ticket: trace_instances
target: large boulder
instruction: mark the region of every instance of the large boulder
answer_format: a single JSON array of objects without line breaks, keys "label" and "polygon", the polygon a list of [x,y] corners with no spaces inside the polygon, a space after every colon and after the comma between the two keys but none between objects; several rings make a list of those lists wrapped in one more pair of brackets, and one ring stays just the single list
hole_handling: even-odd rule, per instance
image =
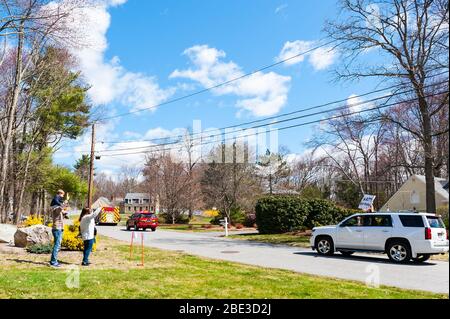
[{"label": "large boulder", "polygon": [[51,244],[53,237],[51,228],[41,225],[35,225],[30,227],[17,229],[17,230],[14,236],[14,243],[16,247],[24,248],[30,246],[39,244],[40,245],[44,245]]},{"label": "large boulder", "polygon": [[14,234],[16,233],[17,229],[17,227],[13,225],[4,224],[0,224],[0,243],[13,243],[14,241]]}]

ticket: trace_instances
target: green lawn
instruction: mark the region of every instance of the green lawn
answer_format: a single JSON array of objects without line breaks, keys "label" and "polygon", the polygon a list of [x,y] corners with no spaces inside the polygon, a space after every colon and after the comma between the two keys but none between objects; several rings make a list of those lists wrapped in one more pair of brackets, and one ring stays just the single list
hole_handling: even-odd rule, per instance
[{"label": "green lawn", "polygon": [[283,234],[273,234],[269,235],[261,234],[250,234],[234,235],[230,236],[230,238],[242,240],[258,241],[259,242],[275,244],[281,244],[298,247],[310,247],[309,241],[310,237],[303,233],[287,233]]},{"label": "green lawn", "polygon": [[76,289],[66,288],[67,268],[69,264],[79,264],[81,257],[81,253],[62,252],[61,260],[67,264],[60,270],[50,269],[47,265],[48,255],[42,256],[23,254],[10,254],[0,253],[0,298],[155,298],[250,298],[387,298],[448,298],[448,296],[423,292],[384,287],[378,288],[370,288],[361,283],[300,274],[288,271],[249,266],[223,261],[212,260],[179,253],[152,249],[145,249],[146,266],[138,267],[139,255],[129,260],[129,247],[123,243],[103,238],[99,241],[99,251],[94,254],[92,260],[94,264],[90,269],[80,269],[80,287]]}]

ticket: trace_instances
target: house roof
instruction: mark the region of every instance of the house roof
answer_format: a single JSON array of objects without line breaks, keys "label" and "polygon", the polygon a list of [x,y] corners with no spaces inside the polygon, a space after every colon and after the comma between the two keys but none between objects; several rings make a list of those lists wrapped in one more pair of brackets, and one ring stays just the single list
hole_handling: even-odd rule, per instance
[{"label": "house roof", "polygon": [[93,203],[92,208],[95,209],[102,207],[111,207],[112,205],[110,201],[106,198],[104,197],[100,197],[98,200]]},{"label": "house roof", "polygon": [[[439,178],[435,177],[435,192],[444,197],[447,198],[449,197],[448,186],[448,182],[447,180],[443,178]],[[426,179],[425,176],[421,175],[415,175],[410,178],[415,178],[420,181],[424,183],[426,183]],[[447,183],[447,190],[445,187]]]},{"label": "house roof", "polygon": [[125,199],[149,199],[152,197],[149,194],[145,193],[128,193],[125,197]]}]

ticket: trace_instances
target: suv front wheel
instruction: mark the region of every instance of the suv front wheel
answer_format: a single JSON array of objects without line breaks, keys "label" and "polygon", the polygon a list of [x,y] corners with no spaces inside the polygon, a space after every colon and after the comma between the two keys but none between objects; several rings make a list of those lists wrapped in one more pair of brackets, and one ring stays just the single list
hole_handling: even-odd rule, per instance
[{"label": "suv front wheel", "polygon": [[321,255],[325,255],[329,256],[334,254],[334,244],[331,238],[329,237],[319,237],[317,240],[316,246],[317,252]]},{"label": "suv front wheel", "polygon": [[411,258],[411,248],[410,250],[409,244],[404,241],[394,241],[389,244],[387,249],[387,253],[390,260],[396,263],[404,263],[408,262]]}]

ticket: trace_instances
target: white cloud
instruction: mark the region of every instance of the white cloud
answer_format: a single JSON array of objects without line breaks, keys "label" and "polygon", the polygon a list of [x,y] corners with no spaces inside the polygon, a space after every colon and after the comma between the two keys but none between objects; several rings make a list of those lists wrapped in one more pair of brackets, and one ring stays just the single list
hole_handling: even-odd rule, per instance
[{"label": "white cloud", "polygon": [[[376,106],[373,102],[366,102],[355,94],[351,94],[347,100],[347,104],[348,110],[350,113],[354,113],[359,112],[363,110],[372,109]],[[353,114],[356,115],[358,114]]]},{"label": "white cloud", "polygon": [[172,130],[168,130],[160,127],[157,128],[151,129],[145,133],[144,137],[146,138],[144,139],[163,139],[178,136],[182,136],[186,133],[186,129],[180,128],[176,128]]},{"label": "white cloud", "polygon": [[306,55],[301,55],[297,57],[293,58],[291,58],[302,52],[304,52],[310,50],[311,46],[311,42],[307,41],[302,41],[298,40],[293,42],[287,41],[283,47],[282,50],[276,60],[281,61],[289,59],[289,60],[284,63],[287,65],[294,65],[300,63],[304,61],[306,57]]},{"label": "white cloud", "polygon": [[353,113],[354,112],[358,112],[362,110],[362,105],[361,103],[363,102],[362,99],[357,96],[358,95],[352,94],[347,100],[347,104],[349,111],[349,112]]},{"label": "white cloud", "polygon": [[279,6],[275,9],[275,14],[278,14],[288,8],[288,4],[285,3]]},{"label": "white cloud", "polygon": [[337,57],[337,51],[329,47],[323,47],[302,55],[298,55],[304,52],[307,52],[319,44],[315,41],[304,41],[299,40],[291,42],[289,40],[285,43],[280,53],[276,59],[278,62],[290,59],[284,63],[289,66],[295,65],[305,61],[307,59],[314,69],[318,71],[326,69],[334,63]]},{"label": "white cloud", "polygon": [[105,0],[97,3],[96,5],[83,8],[73,15],[79,17],[71,22],[71,27],[83,35],[83,41],[85,45],[73,49],[73,53],[78,59],[83,76],[85,80],[91,87],[88,93],[94,105],[104,105],[114,102],[118,102],[129,107],[131,111],[133,111],[151,107],[165,101],[174,94],[175,88],[164,89],[159,86],[156,78],[145,74],[128,71],[122,66],[119,58],[115,57],[110,60],[105,60],[105,53],[108,47],[108,43],[106,35],[111,23],[111,16],[108,10],[111,7],[121,5],[127,2],[127,0]]},{"label": "white cloud", "polygon": [[[270,116],[278,113],[286,103],[291,78],[272,72],[266,73],[260,72],[251,76],[243,78],[224,86],[214,89],[213,93],[217,95],[233,94],[239,98],[236,105],[239,109],[247,111],[256,116]],[[207,88],[241,77],[244,73],[239,65],[233,62],[224,62],[223,59],[227,57],[225,52],[205,45],[196,45],[184,51],[184,55],[188,56],[194,67],[186,70],[175,70],[170,76],[170,78],[184,78],[192,80]]]}]

